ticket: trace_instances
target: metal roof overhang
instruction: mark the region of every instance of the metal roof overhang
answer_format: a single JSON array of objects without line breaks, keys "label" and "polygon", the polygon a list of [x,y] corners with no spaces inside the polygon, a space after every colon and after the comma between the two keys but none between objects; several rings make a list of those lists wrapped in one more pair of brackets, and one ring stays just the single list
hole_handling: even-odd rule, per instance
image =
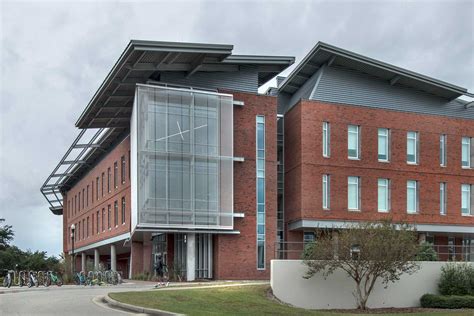
[{"label": "metal roof overhang", "polygon": [[319,41],[282,83],[279,88],[280,91],[292,94],[298,90],[318,69],[324,65],[333,66],[338,66],[362,72],[387,81],[392,85],[401,85],[423,91],[450,100],[456,99],[460,96],[468,94],[467,89],[451,84],[401,68],[370,58],[333,46]]},{"label": "metal roof overhang", "polygon": [[198,72],[228,72],[239,71],[241,65],[249,65],[256,66],[260,85],[271,79],[294,62],[294,57],[276,56],[231,55],[233,47],[232,45],[143,41],[132,40],[121,55],[77,121],[75,126],[82,128],[127,127],[130,119],[136,83],[145,83],[149,80],[154,80],[158,77],[160,72],[168,72],[172,71],[183,72],[189,77]]}]

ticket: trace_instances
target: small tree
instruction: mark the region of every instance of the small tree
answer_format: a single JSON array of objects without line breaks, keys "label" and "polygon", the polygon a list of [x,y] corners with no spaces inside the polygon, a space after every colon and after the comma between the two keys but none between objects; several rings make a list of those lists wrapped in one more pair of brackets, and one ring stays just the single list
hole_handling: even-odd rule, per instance
[{"label": "small tree", "polygon": [[[0,249],[3,249],[9,246],[9,243],[13,240],[14,234],[13,230],[11,225],[4,225],[0,226]],[[5,220],[6,219],[0,218],[0,223],[4,222]]]},{"label": "small tree", "polygon": [[437,254],[433,247],[430,243],[426,242],[423,243],[419,245],[419,249],[415,260],[420,261],[437,261]]},{"label": "small tree", "polygon": [[417,253],[419,248],[416,231],[407,224],[394,224],[389,220],[379,222],[360,223],[355,225],[350,225],[339,231],[337,239],[329,232],[322,233],[318,238],[305,252],[304,263],[309,267],[305,278],[309,278],[320,272],[325,278],[338,269],[342,269],[356,284],[355,296],[358,308],[365,310],[367,306],[367,301],[377,281],[381,280],[386,288],[389,282],[394,282],[400,279],[401,275],[405,273],[411,274],[418,270],[418,264],[413,260]]}]

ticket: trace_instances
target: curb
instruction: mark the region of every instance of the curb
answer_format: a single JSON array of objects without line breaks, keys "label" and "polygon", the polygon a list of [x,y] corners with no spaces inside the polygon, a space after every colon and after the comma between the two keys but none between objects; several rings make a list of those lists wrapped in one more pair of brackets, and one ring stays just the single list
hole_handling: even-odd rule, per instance
[{"label": "curb", "polygon": [[152,315],[169,316],[184,316],[184,314],[173,313],[171,312],[156,309],[140,307],[140,306],[133,305],[120,302],[113,299],[108,294],[104,296],[104,299],[109,305],[130,311],[138,313],[143,313]]}]

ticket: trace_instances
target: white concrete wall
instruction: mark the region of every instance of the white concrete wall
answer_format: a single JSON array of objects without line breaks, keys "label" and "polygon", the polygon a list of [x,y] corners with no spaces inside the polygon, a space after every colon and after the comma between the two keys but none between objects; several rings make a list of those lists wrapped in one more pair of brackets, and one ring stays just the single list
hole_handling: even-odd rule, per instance
[{"label": "white concrete wall", "polygon": [[[337,270],[325,280],[320,274],[314,276],[310,279],[303,279],[308,267],[300,260],[271,260],[271,285],[274,295],[282,301],[291,305],[308,309],[351,309],[357,307],[354,295],[355,291],[355,283],[343,270]],[[368,300],[368,307],[374,308],[397,307],[416,307],[420,305],[420,297],[426,293],[437,293],[437,287],[441,273],[441,268],[447,262],[420,262],[420,270],[411,275],[403,275],[397,283],[390,283],[385,290],[380,281],[375,286]]]}]

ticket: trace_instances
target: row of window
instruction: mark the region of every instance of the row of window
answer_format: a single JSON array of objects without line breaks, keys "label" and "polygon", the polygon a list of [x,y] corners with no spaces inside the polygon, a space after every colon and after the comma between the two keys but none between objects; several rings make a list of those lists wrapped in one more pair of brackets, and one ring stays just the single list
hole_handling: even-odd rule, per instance
[{"label": "row of window", "polygon": [[[354,176],[349,176],[347,181],[347,193],[348,195],[347,206],[350,211],[361,211],[361,192],[360,177]],[[391,190],[390,179],[379,178],[377,190],[378,200],[378,212],[390,212],[390,202]],[[406,188],[407,204],[407,214],[415,214],[419,212],[419,181],[413,180],[408,180]],[[461,215],[474,215],[474,209],[471,203],[474,190],[474,185],[468,184],[461,184]],[[325,173],[322,177],[322,207],[326,210],[330,210],[330,180],[331,176]],[[441,215],[446,215],[447,211],[447,182],[440,182],[440,205],[439,209]]]},{"label": "row of window", "polygon": [[[352,159],[357,160],[361,158],[360,151],[361,153],[361,127],[357,125],[348,125],[348,159]],[[383,162],[389,162],[391,150],[390,129],[384,128],[378,128],[378,161]],[[406,160],[408,164],[419,164],[419,133],[415,131],[407,131],[406,152]],[[472,158],[474,143],[473,139],[469,137],[462,137],[461,143],[461,166],[464,168],[471,168]],[[323,122],[323,132],[322,136],[323,140],[322,152],[323,156],[327,158],[330,157],[330,122]],[[447,163],[447,135],[441,133],[439,143],[440,148],[439,157],[440,166],[446,167]]]},{"label": "row of window", "polygon": [[[110,230],[112,229],[111,222],[112,217],[111,214],[111,205],[109,204],[107,208],[107,215],[104,207],[102,210],[97,210],[96,214],[92,213],[92,215],[79,221],[75,223],[74,240],[83,240],[95,234],[99,234],[101,231]],[[114,227],[118,228],[119,222],[119,207],[117,199],[114,203],[114,214],[113,218],[114,222]],[[126,204],[125,197],[122,197],[121,202],[121,224],[124,225],[126,218]],[[70,235],[70,226],[69,229],[69,237]],[[89,231],[89,227],[91,228]]]},{"label": "row of window", "polygon": [[[112,188],[111,184],[112,178],[112,171],[110,167],[107,170],[107,182],[105,179],[105,173],[103,172],[100,177],[96,177],[95,186],[93,181],[80,191],[73,197],[67,202],[68,213],[68,217],[76,215],[79,211],[83,210],[89,206],[89,201],[93,204],[94,198],[99,201],[99,196],[104,197],[105,184],[107,184],[107,192],[110,193],[112,192]],[[122,184],[125,184],[126,178],[126,161],[125,156],[122,156],[120,162],[120,180]],[[116,190],[118,188],[118,184],[119,170],[118,162],[116,161],[113,168],[113,186]],[[129,154],[129,173],[128,175],[130,180],[130,151]]]},{"label": "row of window", "polygon": [[256,166],[257,186],[257,269],[261,270],[265,269],[265,193],[265,116],[256,116],[256,153],[257,168]]}]

